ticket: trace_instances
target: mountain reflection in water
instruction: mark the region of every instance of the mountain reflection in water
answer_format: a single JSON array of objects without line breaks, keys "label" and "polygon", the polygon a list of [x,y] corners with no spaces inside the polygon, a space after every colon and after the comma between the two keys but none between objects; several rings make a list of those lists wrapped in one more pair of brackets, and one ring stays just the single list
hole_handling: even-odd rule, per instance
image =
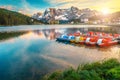
[{"label": "mountain reflection in water", "polygon": [[[10,32],[5,33],[4,32],[0,33],[0,35],[4,33],[6,35],[4,39],[1,38],[0,41],[0,80],[38,80],[44,75],[50,72],[52,72],[56,70],[62,70],[71,66],[75,68],[80,64],[83,64],[97,61],[111,58],[115,58],[120,59],[120,45],[118,45],[112,46],[108,48],[90,47],[84,45],[80,45],[76,44],[76,45],[71,44],[67,44],[59,43],[55,41],[56,37],[60,36],[62,34],[73,33],[79,31],[85,33],[89,31],[100,31],[108,33],[118,33],[120,32],[118,28],[113,28],[109,27],[111,28],[70,28],[50,29],[45,29],[33,30],[25,31],[24,33],[16,35],[16,31],[11,33],[15,33],[15,34],[9,35]],[[8,34],[9,36],[9,38],[8,39]],[[17,33],[19,33],[18,30]]]}]

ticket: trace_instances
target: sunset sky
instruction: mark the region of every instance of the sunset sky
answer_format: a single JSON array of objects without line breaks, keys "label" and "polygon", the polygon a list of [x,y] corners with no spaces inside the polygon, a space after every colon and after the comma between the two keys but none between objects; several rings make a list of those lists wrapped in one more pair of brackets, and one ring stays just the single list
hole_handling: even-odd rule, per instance
[{"label": "sunset sky", "polygon": [[43,11],[47,8],[51,7],[58,8],[70,8],[72,6],[78,7],[79,9],[88,8],[94,9],[100,11],[105,12],[106,10],[109,14],[110,13],[117,11],[120,11],[120,0],[0,0],[0,7],[2,8],[6,8],[6,9],[18,11],[25,14],[32,14],[38,12]]}]

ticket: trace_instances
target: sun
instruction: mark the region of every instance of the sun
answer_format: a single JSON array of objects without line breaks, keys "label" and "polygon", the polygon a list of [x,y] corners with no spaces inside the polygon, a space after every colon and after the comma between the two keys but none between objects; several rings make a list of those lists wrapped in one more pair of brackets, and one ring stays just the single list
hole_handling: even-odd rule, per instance
[{"label": "sun", "polygon": [[110,13],[110,12],[109,8],[104,8],[100,11],[105,15],[106,15]]}]

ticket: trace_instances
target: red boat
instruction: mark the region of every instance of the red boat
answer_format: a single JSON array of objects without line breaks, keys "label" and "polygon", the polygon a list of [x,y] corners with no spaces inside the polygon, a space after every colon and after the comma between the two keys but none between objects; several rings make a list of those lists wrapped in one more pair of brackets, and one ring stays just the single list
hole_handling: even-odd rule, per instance
[{"label": "red boat", "polygon": [[94,46],[96,45],[99,38],[96,36],[92,36],[94,37],[90,37],[89,41],[84,42],[87,44],[85,45]]},{"label": "red boat", "polygon": [[104,38],[102,39],[98,39],[97,44],[99,47],[106,47],[114,45],[118,43],[118,41],[114,40],[109,39],[111,38]]},{"label": "red boat", "polygon": [[87,36],[93,36],[94,34],[95,33],[91,31],[87,33]]},{"label": "red boat", "polygon": [[75,36],[76,37],[81,35],[83,33],[77,32],[73,33],[69,33],[68,36]]},{"label": "red boat", "polygon": [[118,38],[120,35],[118,34],[114,34],[114,36],[113,34],[114,38]]},{"label": "red boat", "polygon": [[76,36],[80,36],[82,34],[79,32],[77,32],[72,35]]}]

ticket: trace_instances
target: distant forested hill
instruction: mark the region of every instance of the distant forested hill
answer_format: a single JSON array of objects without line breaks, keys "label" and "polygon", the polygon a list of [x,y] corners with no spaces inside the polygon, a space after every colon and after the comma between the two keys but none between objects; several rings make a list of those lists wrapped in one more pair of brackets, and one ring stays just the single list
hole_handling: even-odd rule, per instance
[{"label": "distant forested hill", "polygon": [[27,25],[36,23],[40,23],[38,22],[40,21],[34,20],[32,18],[17,12],[12,11],[0,8],[0,25],[6,25],[4,26],[11,25]]}]

